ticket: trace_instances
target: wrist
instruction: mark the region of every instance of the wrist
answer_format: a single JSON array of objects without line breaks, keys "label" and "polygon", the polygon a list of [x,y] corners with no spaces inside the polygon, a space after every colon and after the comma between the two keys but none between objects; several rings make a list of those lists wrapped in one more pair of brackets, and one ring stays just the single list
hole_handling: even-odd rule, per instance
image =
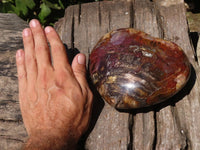
[{"label": "wrist", "polygon": [[51,133],[51,131],[43,133],[45,132],[40,132],[32,134],[31,134],[24,147],[23,150],[63,150],[67,149],[74,150],[76,149],[77,141],[76,139],[71,136],[62,136],[55,134]]}]

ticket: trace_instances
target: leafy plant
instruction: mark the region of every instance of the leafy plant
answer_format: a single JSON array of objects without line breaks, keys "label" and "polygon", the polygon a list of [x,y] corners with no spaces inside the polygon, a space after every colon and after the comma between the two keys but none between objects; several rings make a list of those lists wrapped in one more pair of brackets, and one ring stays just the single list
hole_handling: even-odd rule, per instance
[{"label": "leafy plant", "polygon": [[14,13],[16,14],[23,19],[27,21],[29,21],[34,18],[38,19],[44,26],[49,25],[53,25],[55,21],[56,21],[64,15],[65,8],[70,5],[81,3],[97,1],[101,1],[99,0],[87,0],[89,1],[83,0],[39,0],[0,0],[0,13]]}]

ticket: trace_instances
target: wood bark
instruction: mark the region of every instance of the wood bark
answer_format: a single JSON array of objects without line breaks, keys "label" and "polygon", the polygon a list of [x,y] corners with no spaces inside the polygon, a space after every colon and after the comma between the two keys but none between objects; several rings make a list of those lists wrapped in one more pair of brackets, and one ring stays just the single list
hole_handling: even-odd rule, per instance
[{"label": "wood bark", "polygon": [[[177,94],[165,102],[148,108],[137,110],[133,110],[126,112],[119,112],[104,102],[91,85],[95,96],[91,124],[89,130],[80,142],[80,149],[97,150],[124,150],[128,149],[145,150],[150,150],[154,149],[159,150],[180,150],[184,149],[191,150],[200,150],[200,103],[199,105],[200,94],[199,90],[200,82],[199,66],[197,61],[199,57],[196,57],[196,52],[191,44],[189,36],[184,4],[183,0],[157,0],[153,1],[147,0],[123,0],[121,1],[109,1],[97,2],[71,6],[66,9],[65,16],[57,23],[55,27],[59,34],[64,44],[66,44],[68,53],[74,54],[78,51],[85,53],[88,58],[91,51],[101,36],[110,31],[119,28],[132,27],[143,31],[155,37],[171,40],[176,43],[184,50],[190,61],[192,67],[191,76],[186,86]],[[13,15],[6,15],[0,14],[0,48],[1,52],[0,59],[0,89],[0,149],[4,150],[11,149],[20,149],[20,148],[27,136],[22,121],[20,113],[17,94],[17,79],[14,56],[17,48],[22,48],[21,31],[27,26],[25,22],[21,21]]]}]

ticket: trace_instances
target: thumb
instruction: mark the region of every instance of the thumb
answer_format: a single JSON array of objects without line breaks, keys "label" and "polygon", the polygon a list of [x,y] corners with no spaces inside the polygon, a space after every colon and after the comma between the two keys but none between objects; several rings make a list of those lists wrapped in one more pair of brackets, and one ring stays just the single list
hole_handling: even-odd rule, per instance
[{"label": "thumb", "polygon": [[77,54],[74,58],[72,62],[72,69],[75,76],[75,77],[79,83],[81,87],[82,88],[87,86],[86,73],[86,56],[84,54],[80,53],[81,54]]}]

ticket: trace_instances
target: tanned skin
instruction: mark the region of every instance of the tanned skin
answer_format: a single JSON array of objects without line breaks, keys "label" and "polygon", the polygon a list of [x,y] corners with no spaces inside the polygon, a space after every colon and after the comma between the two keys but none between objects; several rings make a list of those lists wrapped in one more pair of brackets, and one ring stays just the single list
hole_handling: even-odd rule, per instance
[{"label": "tanned skin", "polygon": [[[30,23],[30,28],[24,29],[23,36],[24,50],[21,49],[16,52],[16,60],[19,84],[19,98],[21,111],[24,123],[29,136],[29,137],[23,149],[26,150],[58,150],[67,149],[71,150],[76,149],[76,145],[80,137],[87,129],[90,117],[93,95],[89,88],[86,78],[86,59],[84,54],[80,54],[76,55],[71,65],[69,64],[63,44],[55,30],[51,27],[47,27],[43,30],[38,20],[33,19]],[[48,47],[47,41],[49,41],[51,48],[51,52],[52,58],[50,55],[50,51]]]}]

